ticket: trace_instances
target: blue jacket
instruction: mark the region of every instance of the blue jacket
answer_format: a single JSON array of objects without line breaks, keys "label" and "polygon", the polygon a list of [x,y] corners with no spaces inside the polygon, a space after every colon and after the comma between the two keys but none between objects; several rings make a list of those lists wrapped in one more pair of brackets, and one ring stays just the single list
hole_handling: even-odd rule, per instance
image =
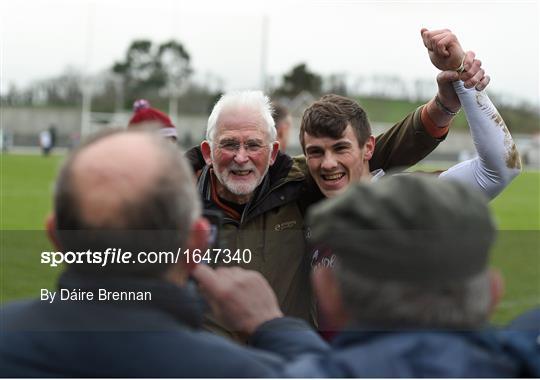
[{"label": "blue jacket", "polygon": [[[201,302],[188,290],[161,281],[120,279],[108,282],[103,279],[95,280],[65,273],[61,280],[61,288],[95,289],[100,287],[108,289],[152,289],[152,302],[123,303],[66,301],[49,303],[45,301],[26,301],[9,304],[0,311],[1,330],[0,341],[0,377],[176,377],[279,377],[284,364],[283,359],[273,354],[235,344],[223,338],[203,331],[199,328],[202,313]],[[307,334],[315,345],[323,344],[312,331]],[[298,321],[290,319],[289,324],[296,325]]]},{"label": "blue jacket", "polygon": [[524,376],[531,377],[540,378],[540,308],[536,308],[520,316],[510,323],[508,327],[500,331],[501,339],[507,351],[512,353],[515,357],[519,359],[524,369]]},{"label": "blue jacket", "polygon": [[259,329],[252,338],[252,345],[277,353],[284,358],[297,358],[287,364],[283,376],[292,377],[367,377],[372,378],[415,377],[443,377],[447,378],[462,377],[531,377],[539,374],[530,371],[530,362],[537,361],[540,357],[524,359],[522,354],[509,350],[509,342],[504,340],[504,335],[501,331],[489,330],[461,332],[453,331],[393,331],[381,332],[354,330],[349,330],[338,335],[324,352],[318,350],[298,352],[298,346],[293,344],[297,338],[293,335],[281,332],[287,327],[280,325],[280,320],[274,320]]}]

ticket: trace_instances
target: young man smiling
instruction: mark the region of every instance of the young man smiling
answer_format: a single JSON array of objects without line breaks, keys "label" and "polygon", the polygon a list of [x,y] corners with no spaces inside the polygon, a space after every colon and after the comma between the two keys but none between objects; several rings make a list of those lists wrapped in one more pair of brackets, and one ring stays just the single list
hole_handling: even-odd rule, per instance
[{"label": "young man smiling", "polygon": [[[371,128],[365,112],[355,101],[338,95],[326,95],[307,109],[303,115],[300,132],[300,139],[306,158],[310,174],[321,191],[326,197],[333,197],[344,191],[350,183],[371,178],[372,174],[369,169],[369,161],[373,155],[375,144],[375,138],[371,134]],[[379,169],[375,172],[383,172]]]},{"label": "young man smiling", "polygon": [[[349,184],[362,180],[376,180],[385,173],[381,168],[370,172],[370,161],[374,153],[375,139],[371,134],[371,127],[365,112],[356,101],[337,95],[326,95],[309,107],[303,115],[300,131],[300,141],[305,154],[310,174],[325,197],[333,197],[345,191]],[[466,72],[461,75],[453,70],[441,71],[437,78],[439,94],[432,100],[440,112],[453,117],[462,106],[465,111],[478,157],[458,164],[445,171],[437,173],[440,178],[461,181],[482,192],[491,199],[500,193],[521,170],[519,156],[511,136],[497,110],[483,90],[489,81],[488,75],[474,88],[466,88],[469,77]],[[429,51],[439,40],[457,41],[456,37],[448,30],[430,32],[422,29],[422,36]],[[426,125],[434,124],[427,107],[424,107],[421,117]],[[438,62],[432,58],[433,64]]]}]

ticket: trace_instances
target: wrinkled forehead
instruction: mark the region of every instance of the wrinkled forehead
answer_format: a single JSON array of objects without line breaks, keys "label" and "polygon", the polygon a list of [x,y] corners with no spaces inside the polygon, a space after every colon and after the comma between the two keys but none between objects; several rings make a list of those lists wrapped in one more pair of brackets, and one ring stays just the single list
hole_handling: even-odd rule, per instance
[{"label": "wrinkled forehead", "polygon": [[260,113],[256,110],[245,108],[232,108],[223,111],[218,120],[215,135],[215,140],[219,141],[225,138],[229,139],[244,140],[256,139],[266,141],[269,139],[268,128],[265,121]]}]

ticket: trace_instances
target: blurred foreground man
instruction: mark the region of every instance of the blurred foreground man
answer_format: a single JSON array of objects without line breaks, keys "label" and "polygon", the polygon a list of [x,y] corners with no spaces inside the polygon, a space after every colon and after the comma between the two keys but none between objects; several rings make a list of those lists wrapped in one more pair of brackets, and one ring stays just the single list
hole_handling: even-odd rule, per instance
[{"label": "blurred foreground man", "polygon": [[15,302],[3,307],[0,313],[1,328],[0,343],[0,377],[191,377],[276,377],[283,362],[280,358],[239,346],[199,329],[204,306],[187,279],[194,265],[187,263],[184,256],[175,261],[150,264],[144,261],[150,256],[136,257],[135,253],[205,248],[208,225],[200,216],[200,202],[193,183],[192,174],[177,148],[157,134],[138,131],[114,132],[101,135],[79,147],[66,161],[57,179],[54,203],[54,215],[48,219],[47,228],[52,241],[60,252],[106,251],[112,249],[134,252],[134,256],[126,262],[101,264],[88,262],[86,256],[81,256],[85,262],[67,265],[59,280],[58,288],[49,290],[57,296],[44,300]]},{"label": "blurred foreground man", "polygon": [[255,346],[275,352],[285,358],[297,358],[284,370],[288,377],[504,377],[537,376],[540,349],[535,338],[539,332],[521,323],[521,332],[515,325],[512,337],[486,327],[489,316],[501,296],[502,284],[500,276],[488,269],[489,251],[495,236],[495,230],[485,197],[463,184],[442,181],[426,176],[392,176],[373,184],[354,184],[342,195],[315,206],[308,217],[315,243],[329,248],[338,255],[334,267],[321,267],[313,273],[314,288],[322,313],[340,332],[329,346],[322,350],[318,347],[298,349],[297,341],[307,340],[307,327],[291,329],[287,318],[274,318],[279,309],[266,284],[249,271],[223,268],[213,271],[207,267],[198,267],[194,272],[201,288],[213,304],[216,315],[232,328],[252,335],[251,340]]}]

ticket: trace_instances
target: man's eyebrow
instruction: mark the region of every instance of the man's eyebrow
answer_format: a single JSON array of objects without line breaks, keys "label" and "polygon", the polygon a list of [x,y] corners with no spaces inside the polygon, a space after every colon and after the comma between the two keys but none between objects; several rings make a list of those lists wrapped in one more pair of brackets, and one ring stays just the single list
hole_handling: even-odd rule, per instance
[{"label": "man's eyebrow", "polygon": [[322,150],[323,148],[321,146],[317,145],[309,145],[306,147],[306,151]]},{"label": "man's eyebrow", "polygon": [[352,143],[350,141],[346,140],[341,140],[332,145],[333,148],[344,147],[351,147],[352,145]]},{"label": "man's eyebrow", "polygon": [[247,138],[246,143],[255,143],[262,144],[263,142],[263,140],[258,138],[251,138],[253,139],[248,139]]}]

